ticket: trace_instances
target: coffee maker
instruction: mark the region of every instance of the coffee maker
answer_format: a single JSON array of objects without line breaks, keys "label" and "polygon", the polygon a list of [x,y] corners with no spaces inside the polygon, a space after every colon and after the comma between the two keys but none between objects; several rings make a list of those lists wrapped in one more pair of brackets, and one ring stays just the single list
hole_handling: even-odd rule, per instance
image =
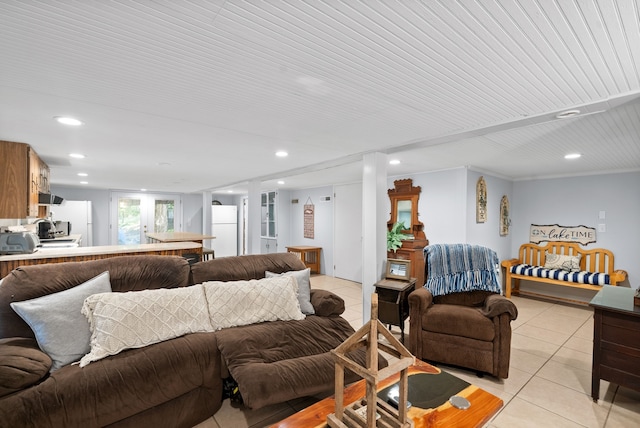
[{"label": "coffee maker", "polygon": [[47,219],[36,219],[37,234],[40,239],[49,239],[54,237],[56,229],[52,221]]}]

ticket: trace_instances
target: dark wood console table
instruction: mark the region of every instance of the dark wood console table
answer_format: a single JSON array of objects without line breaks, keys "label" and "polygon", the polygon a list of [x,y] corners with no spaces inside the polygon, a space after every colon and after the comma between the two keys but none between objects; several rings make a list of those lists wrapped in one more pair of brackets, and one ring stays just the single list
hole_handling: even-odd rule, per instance
[{"label": "dark wood console table", "polygon": [[408,295],[415,290],[416,278],[412,278],[408,281],[389,279],[383,279],[375,283],[376,293],[378,294],[379,316],[379,320],[384,324],[400,326],[401,334],[401,340],[404,344],[404,324],[409,315]]},{"label": "dark wood console table", "polygon": [[635,289],[616,286],[604,286],[591,301],[590,306],[594,307],[594,329],[593,352],[592,385],[592,397],[595,403],[599,399],[600,378],[635,390],[640,391],[640,307],[634,306],[634,299]]}]

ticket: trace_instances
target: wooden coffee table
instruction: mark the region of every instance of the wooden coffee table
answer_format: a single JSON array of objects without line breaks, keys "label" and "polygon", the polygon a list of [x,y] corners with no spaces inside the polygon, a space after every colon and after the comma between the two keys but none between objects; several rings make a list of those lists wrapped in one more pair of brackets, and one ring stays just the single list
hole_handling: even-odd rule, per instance
[{"label": "wooden coffee table", "polygon": [[[475,386],[446,373],[442,373],[446,378],[434,383],[446,383],[453,379],[455,385],[462,385],[462,389],[454,394],[465,397],[470,403],[470,408],[466,410],[461,410],[454,407],[447,401],[434,408],[420,408],[414,405],[409,409],[408,414],[413,421],[415,428],[448,427],[481,427],[503,406],[503,400]],[[333,397],[329,397],[271,426],[271,428],[319,428],[327,426],[326,421],[327,415],[335,412],[335,401]],[[365,381],[361,380],[345,388],[344,395],[345,405],[351,404],[365,395]],[[437,376],[441,373],[440,369],[416,359],[416,364],[409,368],[409,376],[420,374],[428,383],[430,379],[422,375],[427,374]],[[380,391],[399,381],[399,373],[379,383],[378,390]],[[438,380],[434,376],[434,381]],[[411,395],[411,385],[409,389]]]}]

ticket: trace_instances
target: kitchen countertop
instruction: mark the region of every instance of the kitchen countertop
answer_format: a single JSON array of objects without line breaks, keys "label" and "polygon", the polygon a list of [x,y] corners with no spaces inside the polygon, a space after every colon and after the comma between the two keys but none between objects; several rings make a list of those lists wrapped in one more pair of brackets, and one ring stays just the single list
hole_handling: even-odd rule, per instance
[{"label": "kitchen countertop", "polygon": [[82,256],[89,256],[99,254],[106,254],[129,253],[168,250],[177,250],[198,249],[202,247],[202,244],[191,242],[177,242],[173,243],[160,243],[148,244],[96,246],[88,247],[72,247],[56,248],[38,249],[36,252],[28,254],[17,254],[0,256],[0,262],[4,261],[27,260]]},{"label": "kitchen countertop", "polygon": [[78,247],[82,239],[82,234],[72,234],[65,236],[58,236],[54,238],[44,239],[46,240],[40,240],[40,243],[44,245],[52,244],[57,245],[69,244],[71,246],[76,245]]}]

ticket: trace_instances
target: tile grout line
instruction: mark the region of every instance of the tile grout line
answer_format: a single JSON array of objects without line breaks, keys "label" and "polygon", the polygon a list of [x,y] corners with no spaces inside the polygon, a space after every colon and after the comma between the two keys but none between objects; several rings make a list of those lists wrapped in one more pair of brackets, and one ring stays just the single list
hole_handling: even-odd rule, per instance
[{"label": "tile grout line", "polygon": [[[520,393],[542,369],[566,344],[586,323],[590,321],[590,317],[582,323],[558,348],[545,362],[536,372],[532,374],[528,381],[524,383],[522,387],[515,393],[512,399],[517,397]],[[519,397],[522,400],[528,403],[558,416],[573,423],[585,426],[580,423],[541,406]],[[613,406],[614,399],[613,398],[605,417],[605,421],[601,427],[604,428],[608,419],[610,413]],[[540,378],[562,387],[578,392],[580,392],[551,380]],[[552,305],[540,313],[541,315],[556,305]],[[504,406],[496,416],[501,413],[508,406]],[[588,395],[587,393],[587,398],[592,398]],[[537,354],[529,354],[533,356]],[[525,323],[521,325],[526,325],[526,321]],[[574,350],[577,352],[582,352],[580,351]],[[544,329],[550,331],[552,330]],[[521,351],[524,352],[529,352],[525,351]],[[615,399],[615,392],[614,397]]]}]

